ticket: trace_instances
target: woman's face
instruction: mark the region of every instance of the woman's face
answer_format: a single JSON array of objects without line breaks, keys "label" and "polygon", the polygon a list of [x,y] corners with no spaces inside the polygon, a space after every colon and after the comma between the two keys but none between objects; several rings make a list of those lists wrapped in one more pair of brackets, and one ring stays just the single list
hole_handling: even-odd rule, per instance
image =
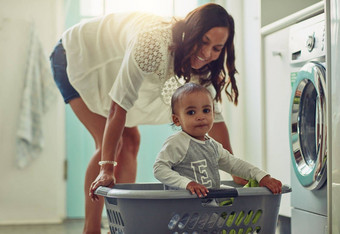
[{"label": "woman's face", "polygon": [[[192,55],[191,60],[191,67],[194,69],[199,69],[213,61],[218,59],[227,40],[229,35],[229,31],[228,28],[224,27],[214,27],[204,34],[202,40],[202,46],[198,49],[196,53]],[[197,47],[194,47],[195,51]]]}]

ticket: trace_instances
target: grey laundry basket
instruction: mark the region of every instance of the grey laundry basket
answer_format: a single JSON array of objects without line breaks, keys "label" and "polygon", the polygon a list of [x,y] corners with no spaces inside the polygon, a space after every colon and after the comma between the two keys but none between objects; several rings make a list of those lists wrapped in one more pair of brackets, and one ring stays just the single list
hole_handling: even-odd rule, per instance
[{"label": "grey laundry basket", "polygon": [[[145,184],[118,184],[113,188],[100,187],[96,190],[96,194],[105,197],[105,204],[111,233],[138,234],[186,234],[211,233],[234,234],[257,233],[274,234],[275,232],[281,198],[281,194],[275,195],[270,192],[267,188],[261,187],[246,188],[238,187],[233,181],[225,181],[222,183],[231,187],[225,189],[215,190],[210,190],[208,197],[202,199],[190,194],[187,190],[164,190],[163,185],[159,183]],[[224,206],[211,205],[211,200],[216,200],[228,204]],[[282,193],[286,193],[291,191],[290,187],[285,185],[282,189]]]}]

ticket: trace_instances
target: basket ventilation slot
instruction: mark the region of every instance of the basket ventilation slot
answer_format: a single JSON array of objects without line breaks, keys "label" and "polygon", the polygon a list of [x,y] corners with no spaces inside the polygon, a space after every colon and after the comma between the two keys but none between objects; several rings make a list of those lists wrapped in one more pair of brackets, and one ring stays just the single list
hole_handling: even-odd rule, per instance
[{"label": "basket ventilation slot", "polygon": [[110,225],[110,229],[111,233],[124,233],[123,229],[125,225],[121,215],[120,212],[114,210],[108,209],[107,210],[107,214],[109,221]]},{"label": "basket ventilation slot", "polygon": [[175,231],[172,233],[180,233],[174,230],[191,231],[188,233],[198,233],[203,230],[213,230],[212,234],[216,232],[216,233],[231,234],[236,234],[243,233],[241,234],[252,233],[258,233],[262,230],[258,223],[262,215],[262,210],[257,210],[256,213],[253,209],[246,212],[244,211],[232,211],[228,214],[225,212],[219,213],[215,212],[213,213],[206,213],[200,214],[196,212],[192,214],[188,213],[181,215],[177,213],[173,215],[168,224],[168,229]]}]

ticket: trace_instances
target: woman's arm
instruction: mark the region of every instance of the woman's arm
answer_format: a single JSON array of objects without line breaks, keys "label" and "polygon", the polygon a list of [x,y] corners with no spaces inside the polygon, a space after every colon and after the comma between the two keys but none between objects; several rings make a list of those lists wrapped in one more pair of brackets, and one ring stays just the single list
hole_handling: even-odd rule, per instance
[{"label": "woman's arm", "polygon": [[[104,161],[108,161],[115,160],[116,154],[117,149],[119,141],[121,138],[125,126],[126,116],[126,110],[125,110],[117,104],[116,103],[112,101],[109,114],[107,119],[105,128],[104,133],[102,147],[102,156],[101,160]],[[105,170],[107,167],[103,166],[102,164],[101,170]],[[108,165],[110,166],[109,168],[113,168],[112,165]]]},{"label": "woman's arm", "polygon": [[[233,153],[232,150],[231,146],[230,141],[229,133],[226,125],[225,122],[217,122],[219,123],[214,123],[212,128],[209,133],[210,138],[211,137],[223,145],[224,148],[228,150],[231,154]],[[242,178],[232,175],[233,179],[235,183],[243,185],[247,184],[248,181]]]},{"label": "woman's arm", "polygon": [[[126,116],[126,111],[116,103],[112,101],[104,132],[102,147],[102,154],[101,161],[115,161],[118,145],[123,132],[125,126]],[[114,172],[114,164],[104,164],[100,166],[100,170],[99,174],[95,180],[90,187],[89,196],[94,200],[98,200],[98,197],[93,192],[100,186],[104,186],[109,187],[115,185],[115,180],[113,172]]]},{"label": "woman's arm", "polygon": [[219,123],[214,123],[212,128],[209,133],[209,136],[213,138],[215,140],[222,144],[224,148],[228,150],[231,154],[233,154],[232,149],[230,142],[230,139],[228,130],[226,125],[225,122],[217,122]]}]

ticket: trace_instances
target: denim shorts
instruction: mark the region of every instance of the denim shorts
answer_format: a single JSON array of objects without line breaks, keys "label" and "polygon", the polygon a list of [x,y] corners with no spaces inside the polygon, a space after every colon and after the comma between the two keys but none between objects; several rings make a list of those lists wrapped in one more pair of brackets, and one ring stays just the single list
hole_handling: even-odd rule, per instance
[{"label": "denim shorts", "polygon": [[60,40],[55,47],[50,57],[51,67],[53,76],[56,84],[62,95],[64,99],[64,102],[67,103],[71,100],[75,98],[80,97],[79,93],[73,88],[69,81],[69,79],[66,71],[67,63],[66,55],[65,50],[63,47],[61,40]]}]

